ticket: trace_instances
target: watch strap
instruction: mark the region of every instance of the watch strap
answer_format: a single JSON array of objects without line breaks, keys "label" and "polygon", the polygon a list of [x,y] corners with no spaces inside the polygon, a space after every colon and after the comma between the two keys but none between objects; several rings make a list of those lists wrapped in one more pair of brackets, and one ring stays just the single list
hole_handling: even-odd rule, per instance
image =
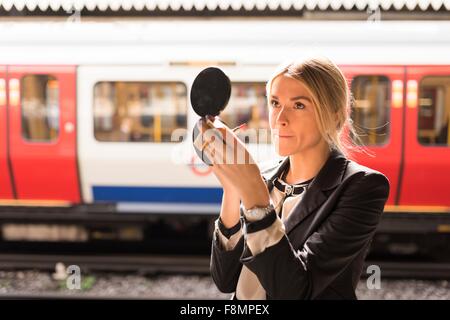
[{"label": "watch strap", "polygon": [[277,218],[277,215],[275,209],[272,209],[265,217],[257,221],[248,221],[245,216],[246,215],[240,216],[243,221],[244,233],[252,233],[260,231],[267,228],[273,224]]}]

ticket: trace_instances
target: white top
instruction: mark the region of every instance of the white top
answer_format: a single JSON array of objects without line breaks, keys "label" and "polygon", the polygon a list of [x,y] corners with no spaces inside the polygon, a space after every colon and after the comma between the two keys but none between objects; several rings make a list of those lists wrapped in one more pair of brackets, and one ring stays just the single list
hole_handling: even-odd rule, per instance
[{"label": "white top", "polygon": [[[279,190],[274,186],[270,193],[270,196],[275,208],[278,218],[270,227],[247,235],[246,243],[252,254],[255,255],[261,253],[267,248],[278,243],[285,234],[284,224],[295,206],[299,204],[306,191],[296,195],[285,197],[285,193]],[[256,275],[243,264],[236,288],[236,298],[240,300],[266,300],[266,293]],[[228,239],[219,232],[219,238],[222,245],[226,250],[232,250],[242,235],[242,230],[233,235]],[[278,178],[279,182],[286,185],[284,181]],[[307,189],[308,183],[305,186]],[[297,186],[303,184],[297,184]]]}]

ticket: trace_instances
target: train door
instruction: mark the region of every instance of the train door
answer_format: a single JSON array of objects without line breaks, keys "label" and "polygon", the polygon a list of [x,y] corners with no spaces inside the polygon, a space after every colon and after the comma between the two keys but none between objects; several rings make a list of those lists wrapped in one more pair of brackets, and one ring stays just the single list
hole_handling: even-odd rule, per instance
[{"label": "train door", "polygon": [[447,210],[450,205],[450,130],[449,126],[450,116],[450,66],[415,66],[407,68],[407,95],[405,147],[405,162],[399,204],[406,205],[437,206],[433,209],[429,207],[423,210]]},{"label": "train door", "polygon": [[5,199],[9,200],[14,198],[14,194],[12,185],[11,181],[9,160],[8,141],[7,105],[7,87],[6,66],[0,66],[0,199]]},{"label": "train door", "polygon": [[28,200],[61,203],[76,203],[80,201],[76,156],[76,112],[75,108],[76,76],[76,68],[72,66],[9,66],[8,70],[9,98],[9,142],[13,176],[18,200]]},{"label": "train door", "polygon": [[402,121],[404,74],[404,67],[398,66],[340,66],[350,82],[353,96],[352,111],[352,119],[356,132],[373,157],[365,153],[354,153],[353,157],[357,162],[379,171],[386,175],[390,181],[391,188],[388,203],[393,204],[396,197],[401,161],[401,143],[403,126]]}]

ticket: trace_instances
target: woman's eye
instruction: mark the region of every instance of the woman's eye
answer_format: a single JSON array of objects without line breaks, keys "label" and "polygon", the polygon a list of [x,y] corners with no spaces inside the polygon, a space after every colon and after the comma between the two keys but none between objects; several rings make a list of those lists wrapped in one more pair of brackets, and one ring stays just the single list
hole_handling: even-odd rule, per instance
[{"label": "woman's eye", "polygon": [[293,108],[298,109],[304,109],[305,107],[305,105],[301,103],[297,102],[299,103],[295,103],[295,107]]},{"label": "woman's eye", "polygon": [[278,106],[278,101],[272,100],[271,102],[271,106],[275,108],[279,107]]}]

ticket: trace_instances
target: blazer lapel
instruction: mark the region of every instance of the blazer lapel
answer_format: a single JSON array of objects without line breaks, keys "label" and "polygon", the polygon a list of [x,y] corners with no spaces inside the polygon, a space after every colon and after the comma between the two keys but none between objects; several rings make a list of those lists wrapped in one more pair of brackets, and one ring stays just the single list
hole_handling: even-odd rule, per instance
[{"label": "blazer lapel", "polygon": [[[285,220],[286,233],[287,234],[296,226],[300,223],[309,215],[322,204],[323,204],[328,197],[326,191],[333,189],[339,185],[345,172],[346,165],[348,161],[340,151],[333,149],[330,153],[330,155],[326,162],[316,177],[311,183],[310,187],[306,191],[302,199],[296,206],[292,208],[292,211],[286,221]],[[277,174],[282,173],[282,165],[289,165],[289,157],[282,162],[280,166],[281,169],[277,170],[271,181],[277,177]]]},{"label": "blazer lapel", "polygon": [[269,169],[263,170],[262,175],[270,192],[272,190],[273,186],[273,182],[276,178],[280,176],[280,175],[286,167],[287,166],[289,166],[289,157],[285,157],[287,158],[281,160],[276,164],[271,166]]}]

